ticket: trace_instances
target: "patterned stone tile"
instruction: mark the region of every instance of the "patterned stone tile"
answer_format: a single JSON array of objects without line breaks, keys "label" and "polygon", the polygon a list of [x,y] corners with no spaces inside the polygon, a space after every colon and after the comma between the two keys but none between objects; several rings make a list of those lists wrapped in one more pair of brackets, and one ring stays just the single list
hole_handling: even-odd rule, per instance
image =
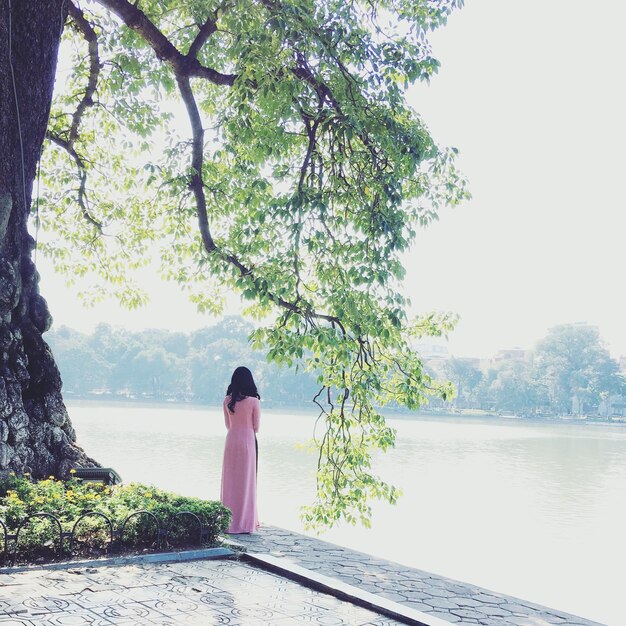
[{"label": "patterned stone tile", "polygon": [[258,603],[257,605],[245,606],[221,607],[215,610],[216,614],[224,615],[240,622],[249,621],[259,624],[271,621],[277,621],[277,618],[283,618],[288,616],[282,615],[277,616],[276,613],[269,608]]},{"label": "patterned stone tile", "polygon": [[26,597],[22,602],[23,607],[28,610],[28,614],[32,616],[37,615],[71,611],[82,608],[71,600],[53,596],[33,596],[31,597]]},{"label": "patterned stone tile", "polygon": [[445,588],[434,587],[428,590],[429,595],[436,597],[451,599],[452,601],[457,594],[456,593]]},{"label": "patterned stone tile", "polygon": [[199,601],[209,607],[215,608],[226,607],[230,607],[234,606],[236,602],[235,598],[232,594],[223,592],[218,593],[206,594],[200,597]]},{"label": "patterned stone tile", "polygon": [[433,607],[422,602],[416,601],[407,601],[404,605],[408,607],[417,611],[425,612],[426,613],[430,613],[434,612]]},{"label": "patterned stone tile", "polygon": [[441,619],[453,623],[465,623],[465,620],[462,618],[453,614],[446,612],[432,611],[428,614]]},{"label": "patterned stone tile", "polygon": [[[0,625],[49,626],[80,624],[103,626],[134,624],[182,624],[246,626],[292,626],[303,625],[396,626],[399,622],[310,589],[272,573],[235,561],[206,561],[79,568],[71,570],[32,570],[0,577]],[[454,623],[487,626],[594,626],[592,622],[479,588],[388,562],[312,539],[284,531],[278,534],[270,532],[253,540],[255,549],[281,554],[304,567],[316,567],[320,573],[343,580],[362,589]]]},{"label": "patterned stone tile", "polygon": [[81,625],[98,626],[110,626],[115,623],[107,619],[95,615],[88,611],[82,610],[76,611],[68,611],[60,613],[49,614],[47,617],[43,616],[37,621],[32,622],[37,626],[41,625],[44,626],[77,626]]},{"label": "patterned stone tile", "polygon": [[398,592],[393,592],[384,590],[380,590],[379,593],[381,596],[392,601],[397,602],[403,603],[407,601],[408,595]]},{"label": "patterned stone tile", "polygon": [[345,625],[350,626],[355,626],[355,622],[351,621],[351,617],[336,613],[329,613],[325,614],[316,614],[300,616],[294,619],[296,620],[298,624],[305,624],[308,626],[316,625],[325,626],[341,626]]},{"label": "patterned stone tile", "polygon": [[160,612],[155,610],[139,602],[128,602],[123,604],[113,604],[105,606],[92,607],[91,612],[100,618],[115,624],[134,624],[143,622],[151,618],[159,618],[165,616]]},{"label": "patterned stone tile", "polygon": [[160,626],[177,626],[180,624],[187,624],[190,626],[216,626],[221,624],[231,626],[243,626],[240,621],[231,620],[225,616],[221,616],[209,614],[199,618],[198,616],[190,615],[184,615],[180,616],[175,619],[170,617],[155,618],[145,622],[141,622],[141,624],[156,624]]},{"label": "patterned stone tile", "polygon": [[497,605],[506,603],[506,598],[500,597],[485,593],[476,593],[471,596],[473,599],[486,604],[492,604]]},{"label": "patterned stone tile", "polygon": [[[100,626],[135,624],[228,624],[232,626],[265,625],[294,626],[298,624],[373,624],[385,626],[394,622],[382,621],[379,615],[306,588],[275,575],[235,562],[212,562],[92,568],[88,571],[66,570],[35,574],[30,572],[12,578],[12,592],[17,592],[20,598],[2,601],[0,605],[0,623],[30,626],[58,626],[77,624]],[[55,588],[56,594],[45,593],[45,588]],[[24,612],[6,615],[7,610]]]},{"label": "patterned stone tile", "polygon": [[[464,618],[474,619],[484,618],[485,614],[476,610],[469,608],[457,608],[455,609],[451,609],[450,613],[456,616]],[[468,619],[464,619],[465,622]]]},{"label": "patterned stone tile", "polygon": [[333,596],[322,594],[316,594],[308,599],[304,600],[304,603],[312,606],[326,609],[334,611],[338,611],[343,604],[345,603]]},{"label": "patterned stone tile", "polygon": [[480,602],[471,598],[468,598],[455,595],[449,599],[457,603],[461,607],[465,607],[469,608],[473,607],[482,606]]},{"label": "patterned stone tile", "polygon": [[431,597],[423,599],[423,603],[430,606],[436,611],[443,609],[455,609],[459,608],[456,603],[446,599],[442,598]]},{"label": "patterned stone tile", "polygon": [[[483,606],[477,606],[475,610],[489,617],[509,617],[513,615],[512,612],[501,607]],[[562,623],[565,619],[560,618]]]},{"label": "patterned stone tile", "polygon": [[286,596],[281,599],[269,600],[262,604],[276,614],[289,617],[296,617],[300,615],[304,615],[324,612],[328,610],[324,607],[320,607],[310,603],[306,603]]},{"label": "patterned stone tile", "polygon": [[23,606],[21,597],[17,597],[13,594],[15,590],[7,592],[4,590],[0,590],[0,612],[0,616],[6,616],[7,614],[24,613],[29,611]]},{"label": "patterned stone tile", "polygon": [[163,586],[169,591],[174,594],[188,595],[193,597],[217,592],[221,590],[213,584],[206,582],[201,583],[197,582],[191,583],[182,583],[178,581],[174,581]]},{"label": "patterned stone tile", "polygon": [[67,596],[77,605],[83,608],[101,607],[111,604],[117,604],[126,601],[132,601],[129,594],[123,588],[98,590],[98,586],[92,586],[78,593]]},{"label": "patterned stone tile", "polygon": [[[241,542],[249,552],[259,552],[285,558],[298,565],[385,597],[394,593],[407,597],[404,601],[396,595],[394,601],[455,623],[486,625],[496,623],[501,626],[602,626],[597,622],[587,620],[521,600],[486,590],[476,586],[401,565],[279,528],[264,525],[257,534],[241,537]],[[482,617],[461,617],[451,612],[455,607],[459,609],[476,610],[483,606]],[[450,605],[432,605],[437,598],[443,601],[450,601]],[[423,595],[414,595],[406,591],[421,591]],[[492,609],[497,612],[489,615]],[[425,604],[430,599],[431,605]]]},{"label": "patterned stone tile", "polygon": [[141,604],[145,607],[164,615],[175,616],[181,613],[195,613],[202,605],[203,603],[191,601],[190,599],[167,594],[155,594],[155,597],[143,600]]}]

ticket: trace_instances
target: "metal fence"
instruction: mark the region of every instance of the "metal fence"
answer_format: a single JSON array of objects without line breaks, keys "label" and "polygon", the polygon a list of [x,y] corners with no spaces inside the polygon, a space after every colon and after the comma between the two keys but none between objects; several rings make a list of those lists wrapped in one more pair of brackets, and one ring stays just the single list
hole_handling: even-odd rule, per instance
[{"label": "metal fence", "polygon": [[[152,511],[140,510],[129,514],[117,528],[108,516],[98,511],[88,511],[78,518],[69,532],[63,530],[60,520],[54,514],[42,512],[32,514],[24,518],[17,527],[14,533],[10,533],[4,521],[0,519],[0,531],[3,537],[0,563],[10,565],[15,563],[20,552],[20,536],[24,537],[33,521],[37,519],[48,519],[52,530],[49,534],[54,539],[48,539],[42,546],[57,559],[74,556],[86,542],[81,539],[81,528],[87,518],[99,518],[103,520],[104,534],[106,538],[97,549],[99,553],[111,553],[120,552],[127,548],[140,545],[146,548],[161,549],[183,544],[187,545],[194,544],[200,545],[209,540],[210,528],[203,524],[198,515],[190,511],[181,511],[171,515],[166,525],[162,525]],[[137,524],[142,519],[147,531],[140,538],[134,536],[133,523]],[[185,537],[184,543],[180,540],[181,536]]]}]

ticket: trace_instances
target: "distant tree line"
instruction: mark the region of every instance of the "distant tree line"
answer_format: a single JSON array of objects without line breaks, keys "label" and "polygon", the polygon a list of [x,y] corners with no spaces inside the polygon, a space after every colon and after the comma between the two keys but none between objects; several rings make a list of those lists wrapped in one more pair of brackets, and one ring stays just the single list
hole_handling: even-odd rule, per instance
[{"label": "distant tree line", "polygon": [[81,396],[104,394],[124,397],[217,404],[221,403],[234,368],[243,364],[253,371],[264,401],[272,405],[292,405],[310,403],[318,388],[313,375],[268,363],[263,353],[252,350],[248,342],[248,336],[253,326],[240,317],[230,315],[215,325],[188,333],[149,329],[135,332],[101,323],[89,335],[63,326],[45,335],[60,368],[65,394]]},{"label": "distant tree line", "polygon": [[624,415],[626,404],[624,396],[626,392],[625,381],[618,364],[603,345],[596,327],[585,325],[570,324],[553,327],[533,350],[525,354],[523,358],[505,358],[484,369],[473,359],[453,358],[436,368],[438,374],[446,376],[456,385],[457,397],[452,404],[458,408],[473,408],[512,413],[525,416],[548,414],[598,415],[603,416]]},{"label": "distant tree line", "polygon": [[[253,371],[265,402],[276,407],[309,404],[319,388],[312,374],[267,363],[263,353],[254,351],[247,340],[253,325],[239,316],[228,316],[215,325],[188,333],[149,329],[135,332],[101,323],[88,335],[63,326],[46,334],[60,369],[65,394],[81,396],[101,394],[141,399],[170,400],[214,404],[221,403],[233,369],[244,364]],[[626,385],[618,364],[603,345],[596,327],[580,325],[564,325],[553,328],[524,358],[501,359],[485,369],[476,359],[458,358],[426,363],[428,373],[439,380],[448,379],[455,385],[457,393],[453,402],[434,401],[424,408],[461,409],[479,409],[528,416],[551,414],[623,415],[626,411]]]}]

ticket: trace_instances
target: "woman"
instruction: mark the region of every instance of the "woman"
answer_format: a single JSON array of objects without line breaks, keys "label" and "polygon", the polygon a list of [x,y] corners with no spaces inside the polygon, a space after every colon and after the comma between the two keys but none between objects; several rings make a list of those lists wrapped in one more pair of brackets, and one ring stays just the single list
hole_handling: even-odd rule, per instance
[{"label": "woman", "polygon": [[249,533],[255,531],[259,525],[257,509],[257,459],[258,451],[256,437],[259,428],[260,414],[260,398],[251,371],[245,367],[239,367],[234,370],[223,406],[227,433],[224,452],[221,489],[221,502],[232,511],[232,518],[227,533]]}]

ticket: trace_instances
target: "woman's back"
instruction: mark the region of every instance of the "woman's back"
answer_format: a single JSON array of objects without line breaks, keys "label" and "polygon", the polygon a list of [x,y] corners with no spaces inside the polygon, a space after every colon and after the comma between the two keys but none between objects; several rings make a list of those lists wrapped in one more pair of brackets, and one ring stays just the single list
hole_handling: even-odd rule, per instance
[{"label": "woman's back", "polygon": [[255,397],[247,397],[236,402],[232,412],[228,406],[231,401],[231,396],[226,396],[224,403],[224,413],[226,426],[229,432],[232,431],[249,430],[251,432],[258,432],[259,427],[260,401]]}]

